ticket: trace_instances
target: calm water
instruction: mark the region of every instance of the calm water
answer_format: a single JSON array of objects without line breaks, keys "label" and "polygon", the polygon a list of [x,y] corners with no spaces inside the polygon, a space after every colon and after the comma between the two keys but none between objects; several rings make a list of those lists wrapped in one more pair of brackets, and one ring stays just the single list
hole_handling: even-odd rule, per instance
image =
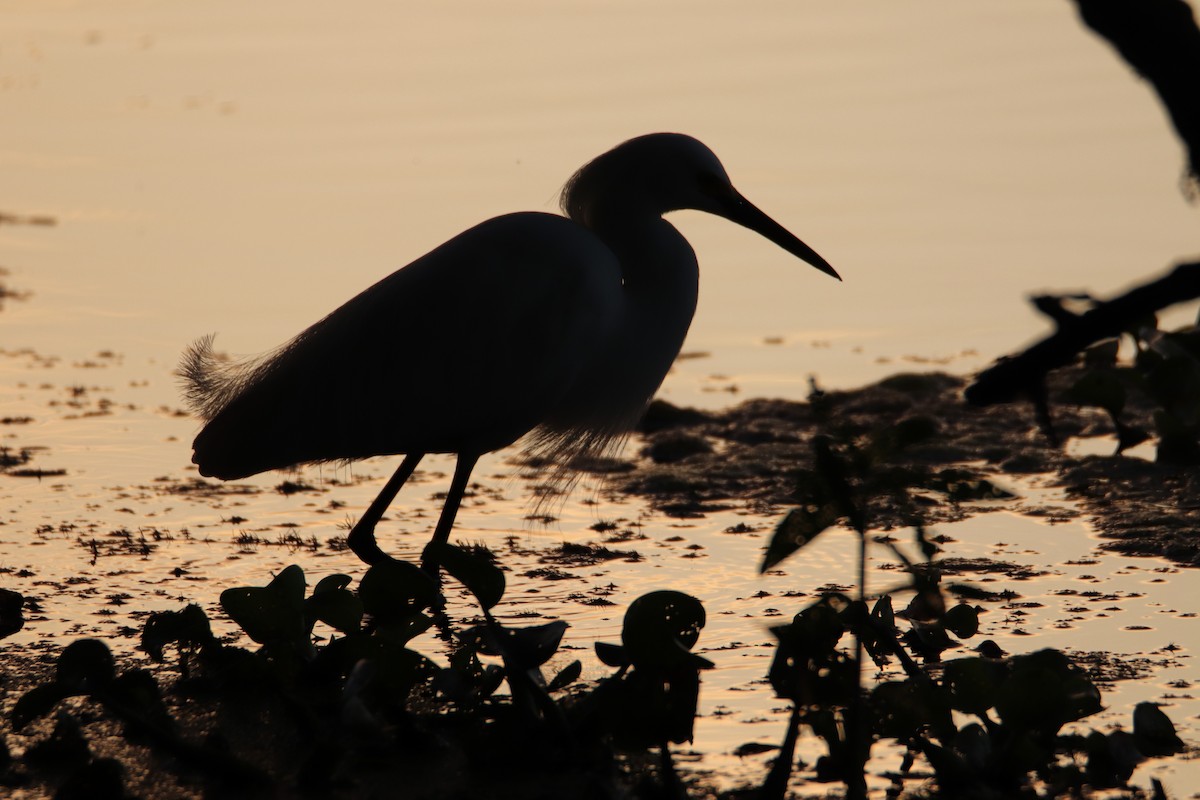
[{"label": "calm water", "polygon": [[[577,166],[626,137],[654,130],[685,130],[714,147],[741,191],[827,256],[847,280],[836,284],[733,225],[688,212],[677,219],[702,260],[701,303],[687,351],[662,391],[671,401],[714,407],[755,395],[803,396],[810,373],[829,386],[852,386],[903,368],[973,370],[1041,331],[1023,298],[1041,287],[1112,292],[1196,251],[1196,216],[1177,192],[1181,153],[1151,95],[1059,2],[893,4],[657,2],[455,4],[429,8],[370,1],[341,16],[326,4],[132,2],[4,2],[0,42],[0,212],[53,215],[57,226],[0,225],[0,259],[9,287],[33,294],[0,310],[0,417],[32,416],[30,424],[0,426],[0,446],[41,448],[33,465],[67,473],[39,481],[0,477],[0,585],[44,598],[45,615],[11,641],[31,643],[64,630],[118,637],[143,611],[193,600],[212,609],[221,589],[300,562],[312,577],[360,568],[349,555],[232,545],[239,530],[272,540],[288,531],[325,540],[367,504],[391,463],[302,473],[315,490],[286,497],[274,491],[279,474],[248,480],[255,493],[204,499],[165,491],[187,475],[192,420],[182,417],[171,369],[186,342],[216,330],[220,349],[249,354],[277,344],[378,278],[484,217],[516,209],[554,209],[557,189]],[[707,676],[696,748],[725,779],[761,775],[761,763],[721,756],[745,741],[777,741],[784,724],[761,680],[770,658],[766,625],[803,603],[779,593],[852,578],[849,537],[835,537],[778,577],[754,578],[761,537],[722,533],[738,521],[767,531],[772,521],[734,512],[681,526],[589,486],[575,492],[548,530],[528,525],[527,484],[501,454],[482,464],[478,499],[463,511],[458,536],[488,541],[512,570],[510,600],[572,622],[569,642],[583,657],[595,639],[616,640],[622,608],[645,590],[682,586],[704,599],[713,616],[701,642],[722,668]],[[1194,681],[1195,599],[1164,563],[1106,557],[1079,567],[1096,546],[1082,525],[1046,526],[1014,515],[993,515],[947,530],[965,550],[1053,568],[1021,591],[1045,606],[1023,618],[995,607],[986,632],[1014,653],[1051,645],[1167,660],[1166,645],[1181,645],[1150,679],[1118,685],[1101,724],[1126,724],[1137,700],[1158,699],[1193,739],[1199,710],[1171,681]],[[644,562],[578,569],[560,583],[524,577],[547,546],[599,538],[588,528],[601,520],[642,529]],[[435,459],[403,496],[381,538],[395,552],[414,551],[426,538],[449,464]],[[78,536],[109,543],[117,530],[163,539],[153,555],[92,556]],[[1057,590],[1094,585],[1118,596],[1122,612],[1074,613]],[[1173,761],[1154,767],[1179,789],[1200,784],[1194,768]],[[605,595],[615,607],[586,604]]]}]

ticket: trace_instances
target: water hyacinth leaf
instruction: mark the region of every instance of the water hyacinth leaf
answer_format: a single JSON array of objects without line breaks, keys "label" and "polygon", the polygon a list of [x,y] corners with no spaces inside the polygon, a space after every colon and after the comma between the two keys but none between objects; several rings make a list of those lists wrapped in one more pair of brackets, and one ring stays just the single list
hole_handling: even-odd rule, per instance
[{"label": "water hyacinth leaf", "polygon": [[808,505],[791,509],[776,528],[766,548],[763,562],[759,569],[761,575],[810,543],[824,531],[836,523],[838,516],[837,510],[831,504],[823,504],[818,506]]},{"label": "water hyacinth leaf", "polygon": [[959,638],[971,638],[979,631],[979,616],[980,608],[964,604],[959,604],[949,609],[943,617],[942,622],[946,629],[950,631]]},{"label": "water hyacinth leaf", "polygon": [[495,606],[503,596],[505,589],[505,577],[503,571],[493,562],[481,556],[445,542],[432,542],[425,548],[426,557],[431,557],[438,563],[452,576],[472,592],[484,610],[489,610]]},{"label": "water hyacinth leaf", "polygon": [[1133,736],[1138,750],[1146,756],[1161,756],[1181,752],[1186,746],[1177,734],[1173,723],[1157,704],[1149,702],[1140,702],[1135,708],[1133,715]]},{"label": "water hyacinth leaf", "polygon": [[837,609],[833,607],[830,598],[822,598],[804,609],[794,617],[790,624],[773,627],[771,630],[783,647],[811,656],[823,658],[832,653],[847,629]]},{"label": "water hyacinth leaf", "polygon": [[85,693],[101,689],[110,684],[115,676],[115,660],[107,645],[96,639],[82,639],[71,643],[63,650],[58,659],[56,669],[56,682],[63,688],[73,693]]},{"label": "water hyacinth leaf", "polygon": [[1098,789],[1123,787],[1144,758],[1134,743],[1134,738],[1129,732],[1117,730],[1106,735],[1098,731],[1092,731],[1085,740],[1085,750],[1087,754],[1085,773],[1088,783]]},{"label": "water hyacinth leaf", "polygon": [[404,702],[414,686],[433,670],[433,665],[421,654],[408,648],[381,642],[379,650],[375,657],[380,667],[377,678],[384,690],[398,703]]},{"label": "water hyacinth leaf", "polygon": [[712,668],[712,662],[690,652],[706,622],[706,615],[702,604],[694,597],[677,591],[661,590],[641,596],[631,604],[625,615],[622,632],[622,642],[630,660],[635,667],[646,669],[674,669],[686,667],[697,669]]},{"label": "water hyacinth leaf", "polygon": [[878,685],[871,693],[870,705],[878,716],[881,735],[902,740],[911,736],[914,731],[930,727],[942,733],[953,730],[947,692],[931,683],[918,683],[910,681],[889,681]]},{"label": "water hyacinth leaf", "polygon": [[352,581],[350,576],[343,574],[331,574],[321,579],[316,585],[313,590],[313,596],[326,592],[341,590],[347,588]]},{"label": "water hyacinth leaf", "polygon": [[432,607],[440,598],[440,591],[437,583],[430,575],[416,565],[406,561],[389,560],[370,567],[359,582],[358,594],[365,611],[381,623],[388,623],[398,621],[418,611]]},{"label": "water hyacinth leaf", "polygon": [[277,594],[283,601],[291,604],[298,608],[303,603],[307,586],[303,570],[297,565],[290,565],[277,574],[266,588]]},{"label": "water hyacinth leaf", "polygon": [[227,590],[220,595],[220,605],[251,639],[261,644],[272,642],[307,640],[307,632],[303,612],[306,583],[303,571],[299,566],[292,565],[281,570],[266,587],[242,587]]},{"label": "water hyacinth leaf", "polygon": [[462,633],[459,638],[485,655],[502,656],[510,669],[529,670],[539,667],[554,655],[568,626],[565,621],[554,621],[542,625],[519,628],[512,628],[489,624],[475,626]]},{"label": "water hyacinth leaf", "polygon": [[550,692],[558,691],[572,683],[578,679],[582,673],[582,666],[581,661],[575,660],[558,672],[548,685],[547,690]]},{"label": "water hyacinth leaf", "polygon": [[354,633],[359,630],[364,613],[362,600],[345,588],[328,588],[323,591],[317,591],[306,601],[305,610],[311,620],[318,620],[343,633]]},{"label": "water hyacinth leaf", "polygon": [[246,587],[226,590],[220,596],[220,604],[229,617],[234,620],[251,639],[260,644],[307,639],[307,628],[304,618],[302,596],[299,603],[294,602],[290,591],[277,591],[269,587]]},{"label": "water hyacinth leaf", "polygon": [[913,620],[911,629],[901,638],[919,653],[927,658],[937,657],[940,653],[956,645],[949,637],[944,626],[940,621],[924,622]]},{"label": "water hyacinth leaf", "polygon": [[998,690],[995,707],[1003,722],[1019,730],[1035,730],[1053,734],[1063,725],[1083,718],[1101,710],[1099,690],[1059,651],[1046,649],[1013,658],[1011,673]]},{"label": "water hyacinth leaf", "polygon": [[992,738],[984,727],[978,723],[970,723],[957,732],[953,738],[954,747],[959,753],[970,768],[978,773],[982,773],[993,760],[993,747]]},{"label": "water hyacinth leaf", "polygon": [[624,646],[601,642],[596,642],[594,648],[598,659],[603,663],[608,666],[616,668],[628,667],[631,663]]},{"label": "water hyacinth leaf", "polygon": [[[636,667],[619,680],[613,681],[606,692],[604,713],[608,718],[614,742],[621,748],[644,749],[661,745],[665,742],[680,743],[692,740],[697,709],[699,688],[699,672],[692,668],[673,669],[666,672]],[[683,793],[671,793],[670,797],[682,797]]]},{"label": "water hyacinth leaf", "polygon": [[337,639],[319,651],[317,661],[323,668],[348,677],[360,662],[368,662],[375,667],[369,671],[369,684],[382,692],[391,702],[404,703],[413,687],[436,669],[428,659],[398,642],[375,636],[351,636]]},{"label": "water hyacinth leaf", "polygon": [[1113,371],[1105,370],[1094,370],[1086,373],[1075,382],[1066,392],[1067,399],[1077,405],[1101,408],[1115,419],[1120,415],[1125,406],[1127,398],[1125,386]]},{"label": "water hyacinth leaf", "polygon": [[405,644],[429,630],[435,624],[435,620],[430,616],[421,612],[413,612],[400,618],[383,622],[375,619],[377,635],[399,644]]},{"label": "water hyacinth leaf", "polygon": [[997,694],[1006,674],[1006,665],[994,660],[976,657],[949,660],[944,666],[944,677],[951,691],[951,703],[954,710],[977,715],[982,715],[995,704]]},{"label": "water hyacinth leaf", "polygon": [[918,581],[917,589],[903,613],[906,618],[913,621],[930,622],[940,620],[946,612],[945,599],[938,585],[923,581]]},{"label": "water hyacinth leaf", "polygon": [[178,611],[169,611],[152,613],[143,629],[140,647],[155,661],[163,661],[163,648],[168,644],[176,644],[187,647],[198,647],[213,641],[213,636],[208,618],[202,608],[193,603]]},{"label": "water hyacinth leaf", "polygon": [[510,662],[522,669],[531,669],[539,667],[548,661],[557,651],[568,625],[565,621],[558,620],[541,625],[519,628],[503,628],[508,637],[506,644],[508,649]]},{"label": "water hyacinth leaf", "polygon": [[17,592],[5,589],[0,589],[0,638],[4,638],[22,630],[25,621],[23,613],[24,601],[24,596]]}]

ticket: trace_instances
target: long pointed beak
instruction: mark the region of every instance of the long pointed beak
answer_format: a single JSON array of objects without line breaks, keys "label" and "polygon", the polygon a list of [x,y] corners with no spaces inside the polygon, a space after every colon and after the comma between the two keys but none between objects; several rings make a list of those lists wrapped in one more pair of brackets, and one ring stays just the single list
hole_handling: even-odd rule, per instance
[{"label": "long pointed beak", "polygon": [[779,224],[741,195],[734,190],[734,197],[726,213],[721,214],[728,219],[758,233],[770,241],[819,270],[837,279],[842,280],[836,270],[814,250]]}]

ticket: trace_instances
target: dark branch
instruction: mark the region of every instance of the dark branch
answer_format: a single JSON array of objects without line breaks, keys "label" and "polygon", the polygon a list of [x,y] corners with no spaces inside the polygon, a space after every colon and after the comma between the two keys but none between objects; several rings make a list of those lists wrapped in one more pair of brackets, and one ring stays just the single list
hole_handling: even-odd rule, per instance
[{"label": "dark branch", "polygon": [[[982,406],[1012,401],[1022,397],[1038,398],[1046,375],[1051,370],[1069,364],[1079,352],[1097,341],[1118,336],[1130,329],[1140,320],[1166,307],[1200,297],[1200,262],[1178,265],[1165,276],[1131,290],[1082,314],[1051,313],[1059,328],[1055,333],[1014,356],[1003,358],[979,375],[964,393],[969,403]],[[1044,300],[1040,307],[1046,310]]]},{"label": "dark branch", "polygon": [[1190,6],[1183,0],[1075,0],[1084,24],[1110,42],[1134,69],[1154,86],[1188,152],[1189,169],[1193,182],[1200,181],[1200,81],[1200,33]]}]

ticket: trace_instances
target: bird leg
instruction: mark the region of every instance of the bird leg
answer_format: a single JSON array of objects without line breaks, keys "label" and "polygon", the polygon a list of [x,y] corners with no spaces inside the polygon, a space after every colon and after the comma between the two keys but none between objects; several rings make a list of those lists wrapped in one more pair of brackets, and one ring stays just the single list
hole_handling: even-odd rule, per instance
[{"label": "bird leg", "polygon": [[347,545],[362,561],[369,565],[378,564],[392,559],[378,547],[375,536],[375,527],[402,487],[412,474],[423,457],[423,453],[407,454],[399,467],[347,536]]},{"label": "bird leg", "polygon": [[[455,471],[431,543],[444,543],[448,541],[460,505],[465,493],[471,473],[480,456],[472,454],[458,453]],[[422,558],[422,568],[437,580],[440,574],[440,566],[435,555],[431,555],[427,546]]]}]

